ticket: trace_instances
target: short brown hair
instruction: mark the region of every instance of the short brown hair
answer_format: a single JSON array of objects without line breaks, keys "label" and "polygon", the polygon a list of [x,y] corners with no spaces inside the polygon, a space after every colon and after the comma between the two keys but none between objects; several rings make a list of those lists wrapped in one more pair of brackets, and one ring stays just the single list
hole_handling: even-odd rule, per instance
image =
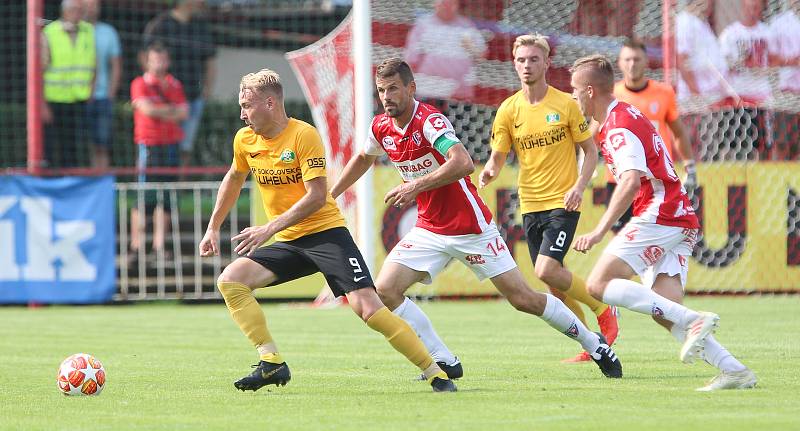
[{"label": "short brown hair", "polygon": [[164,44],[160,41],[155,41],[146,46],[144,52],[149,52],[151,51],[159,53],[169,53],[167,49]]},{"label": "short brown hair", "polygon": [[625,47],[633,49],[638,49],[647,54],[647,49],[645,44],[641,40],[634,38],[626,38],[623,42],[623,47]]},{"label": "short brown hair", "polygon": [[538,47],[543,51],[546,58],[550,56],[550,46],[546,36],[536,33],[538,34],[531,34],[521,35],[517,37],[512,47],[512,55],[515,55],[517,49],[521,46],[534,46]]},{"label": "short brown hair", "polygon": [[613,92],[614,82],[614,71],[611,62],[604,56],[600,54],[594,54],[577,59],[569,71],[574,74],[579,70],[587,69],[588,73],[589,84],[603,91]]},{"label": "short brown hair", "polygon": [[394,57],[383,60],[376,68],[376,77],[384,79],[391,77],[397,74],[399,74],[404,85],[408,85],[410,82],[414,81],[414,77],[410,67],[406,62],[399,58]]},{"label": "short brown hair", "polygon": [[283,98],[283,90],[279,74],[272,70],[265,68],[257,72],[244,75],[240,82],[240,92],[245,89],[251,90],[263,95],[269,94],[274,95],[281,99]]}]

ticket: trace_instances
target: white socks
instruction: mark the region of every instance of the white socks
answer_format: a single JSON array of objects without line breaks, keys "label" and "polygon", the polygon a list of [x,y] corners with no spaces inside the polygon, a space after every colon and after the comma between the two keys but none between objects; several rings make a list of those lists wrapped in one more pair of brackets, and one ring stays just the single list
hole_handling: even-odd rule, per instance
[{"label": "white socks", "polygon": [[697,313],[679,304],[664,298],[641,284],[629,280],[619,279],[613,279],[607,285],[603,295],[603,302],[609,305],[615,305],[644,314],[660,317],[684,328],[699,316]]},{"label": "white socks", "polygon": [[[660,317],[673,323],[670,333],[681,344],[686,340],[686,329],[699,315],[694,311],[667,299],[638,283],[629,280],[619,279],[614,279],[609,282],[603,295],[603,300],[606,304],[620,306],[644,314]],[[709,335],[706,339],[703,357],[709,364],[723,371],[731,372],[744,370],[746,367],[728,352],[713,336]]]},{"label": "white socks", "polygon": [[678,341],[678,343],[682,345],[686,339],[686,326],[682,326],[677,324],[673,324],[670,330],[671,335]]},{"label": "white socks", "polygon": [[440,338],[434,329],[429,319],[417,305],[406,296],[404,302],[391,312],[404,319],[409,324],[419,337],[432,356],[435,362],[444,362],[448,365],[454,365],[457,361],[456,356],[452,354]]},{"label": "white socks", "polygon": [[[710,334],[705,341],[705,347],[703,353],[703,358],[706,362],[722,371],[731,372],[743,371],[747,367],[739,361],[723,346]],[[681,344],[685,341],[686,335],[686,329],[674,323],[670,331],[673,337]]]},{"label": "white socks", "polygon": [[731,372],[741,371],[747,368],[739,361],[710,334],[705,341],[705,347],[703,356],[706,362],[722,371]]},{"label": "white socks", "polygon": [[554,296],[546,293],[547,302],[541,318],[551,326],[569,337],[577,340],[586,351],[592,353],[596,351],[600,344],[598,336],[592,332],[558,299]]}]

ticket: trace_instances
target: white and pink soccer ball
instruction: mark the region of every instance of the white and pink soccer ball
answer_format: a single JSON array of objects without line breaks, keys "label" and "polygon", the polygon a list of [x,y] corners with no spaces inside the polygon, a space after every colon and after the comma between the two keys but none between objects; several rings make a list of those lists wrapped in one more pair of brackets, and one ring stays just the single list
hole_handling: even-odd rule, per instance
[{"label": "white and pink soccer ball", "polygon": [[91,355],[83,353],[77,353],[66,358],[61,364],[58,371],[57,384],[60,391],[65,395],[87,396],[99,395],[102,391],[105,385],[106,379],[105,370],[101,362]]}]

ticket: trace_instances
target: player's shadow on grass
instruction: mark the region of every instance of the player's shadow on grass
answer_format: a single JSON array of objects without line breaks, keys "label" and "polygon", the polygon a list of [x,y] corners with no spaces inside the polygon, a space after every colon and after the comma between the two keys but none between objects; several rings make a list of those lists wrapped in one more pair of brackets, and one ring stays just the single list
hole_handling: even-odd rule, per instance
[{"label": "player's shadow on grass", "polygon": [[650,375],[651,374],[644,375],[630,374],[632,373],[625,374],[622,380],[666,380],[689,379],[709,379],[715,375],[712,369],[711,372],[706,374],[696,373],[667,374],[667,375],[662,374]]},{"label": "player's shadow on grass", "polygon": [[506,393],[509,391],[505,390],[488,388],[481,387],[467,388],[463,388],[459,386],[456,393],[474,393],[478,392],[483,393]]}]

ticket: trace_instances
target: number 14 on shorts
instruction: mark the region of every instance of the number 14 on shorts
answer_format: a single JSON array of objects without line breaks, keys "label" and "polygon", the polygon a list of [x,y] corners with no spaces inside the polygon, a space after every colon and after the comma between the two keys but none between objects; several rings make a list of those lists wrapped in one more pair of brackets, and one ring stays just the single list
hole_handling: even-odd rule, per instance
[{"label": "number 14 on shorts", "polygon": [[495,237],[494,241],[490,241],[487,245],[487,247],[494,256],[498,256],[502,251],[507,250],[506,245],[501,237]]}]

